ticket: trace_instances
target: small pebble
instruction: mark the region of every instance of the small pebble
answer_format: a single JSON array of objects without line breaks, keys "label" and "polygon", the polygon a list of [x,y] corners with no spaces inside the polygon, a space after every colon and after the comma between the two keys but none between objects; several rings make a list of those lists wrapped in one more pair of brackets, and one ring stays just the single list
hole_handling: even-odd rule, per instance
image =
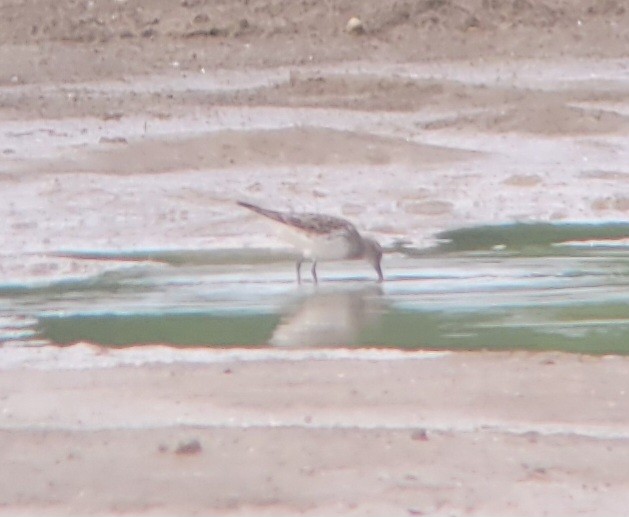
[{"label": "small pebble", "polygon": [[347,23],[346,28],[346,32],[353,34],[364,34],[365,30],[364,25],[362,21],[356,17],[351,17]]},{"label": "small pebble", "polygon": [[184,442],[180,442],[175,450],[175,454],[182,455],[191,455],[200,453],[202,451],[202,447],[200,443],[197,439],[192,439]]}]

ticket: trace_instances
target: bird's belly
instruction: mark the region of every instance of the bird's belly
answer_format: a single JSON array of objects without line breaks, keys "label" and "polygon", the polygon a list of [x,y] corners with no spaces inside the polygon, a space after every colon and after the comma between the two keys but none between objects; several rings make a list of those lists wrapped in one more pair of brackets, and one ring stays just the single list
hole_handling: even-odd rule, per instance
[{"label": "bird's belly", "polygon": [[341,237],[331,238],[323,238],[317,237],[312,240],[311,246],[309,250],[305,250],[304,255],[309,258],[320,260],[340,260],[348,258],[350,254],[350,246],[346,239]]},{"label": "bird's belly", "polygon": [[309,259],[324,260],[341,260],[347,258],[350,254],[351,248],[347,240],[341,236],[332,237],[326,236],[311,236],[299,231],[294,231],[289,228],[284,228],[279,235],[282,239],[291,244],[301,251],[304,257]]}]

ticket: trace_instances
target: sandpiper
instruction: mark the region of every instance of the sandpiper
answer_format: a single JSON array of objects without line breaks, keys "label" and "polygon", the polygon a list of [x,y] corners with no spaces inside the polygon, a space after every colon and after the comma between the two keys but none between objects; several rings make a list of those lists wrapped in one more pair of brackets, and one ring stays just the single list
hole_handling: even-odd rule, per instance
[{"label": "sandpiper", "polygon": [[361,236],[353,224],[345,219],[328,215],[313,213],[282,212],[266,209],[244,201],[237,201],[238,205],[251,210],[278,224],[280,231],[280,236],[300,250],[302,254],[296,263],[297,281],[301,284],[301,266],[304,261],[312,261],[311,271],[314,284],[318,283],[316,265],[319,260],[329,260],[364,259],[373,266],[378,276],[378,282],[384,281],[381,266],[382,248],[375,240]]}]

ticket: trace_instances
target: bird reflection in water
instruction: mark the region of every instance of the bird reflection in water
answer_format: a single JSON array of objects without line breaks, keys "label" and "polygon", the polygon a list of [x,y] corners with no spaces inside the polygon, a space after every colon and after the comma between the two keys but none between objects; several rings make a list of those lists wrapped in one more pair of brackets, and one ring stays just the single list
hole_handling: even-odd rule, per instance
[{"label": "bird reflection in water", "polygon": [[270,345],[280,347],[343,346],[350,346],[364,343],[366,334],[369,330],[377,327],[380,317],[384,311],[383,292],[380,286],[371,285],[357,289],[341,290],[337,288],[327,291],[320,288],[304,298],[293,301],[291,308],[287,310],[269,341]]}]

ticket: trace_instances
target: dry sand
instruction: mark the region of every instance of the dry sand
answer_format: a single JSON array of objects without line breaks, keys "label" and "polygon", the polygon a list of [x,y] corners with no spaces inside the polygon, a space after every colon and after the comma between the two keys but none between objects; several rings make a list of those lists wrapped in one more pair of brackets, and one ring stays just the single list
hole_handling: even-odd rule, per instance
[{"label": "dry sand", "polygon": [[[50,256],[58,250],[239,247],[275,244],[264,228],[232,204],[242,196],[280,206],[314,209],[345,215],[387,244],[400,239],[422,246],[436,230],[480,222],[627,219],[629,142],[629,11],[622,1],[576,0],[507,1],[473,0],[294,2],[286,0],[78,1],[7,0],[0,7],[0,217],[0,279],[6,284],[94,274],[117,264]],[[0,514],[7,515],[624,515],[628,506],[629,415],[626,391],[629,363],[618,357],[592,358],[573,355],[466,353],[436,354],[354,351],[182,351],[153,347],[107,351],[82,344],[71,348],[0,348]],[[365,34],[346,34],[345,25],[353,15],[363,20]]]}]

